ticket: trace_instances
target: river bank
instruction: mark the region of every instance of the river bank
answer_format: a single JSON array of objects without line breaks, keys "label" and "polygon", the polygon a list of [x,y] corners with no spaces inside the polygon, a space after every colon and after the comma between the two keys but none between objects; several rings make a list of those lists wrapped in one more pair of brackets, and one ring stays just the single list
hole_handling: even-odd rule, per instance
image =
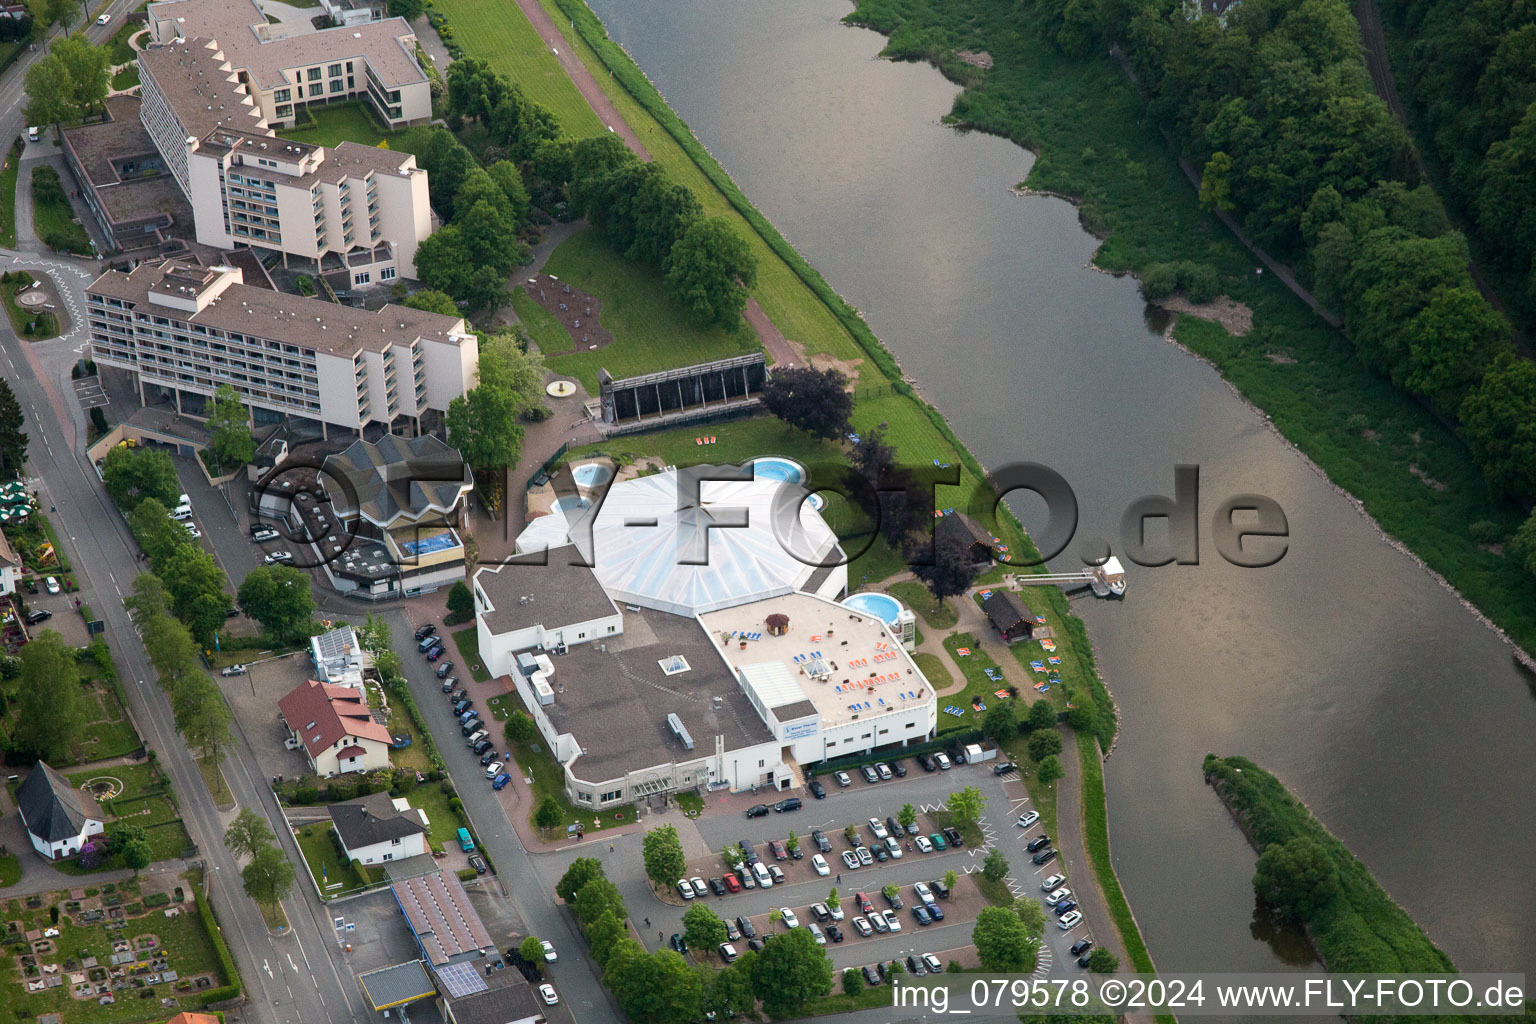
[{"label": "river bank", "polygon": [[[1492,501],[1465,447],[1435,417],[1360,365],[1347,341],[1269,275],[1254,274],[1254,260],[1212,215],[1205,212],[1131,85],[1108,54],[1079,60],[1063,57],[1003,0],[969,0],[957,5],[918,0],[864,0],[845,20],[888,36],[885,57],[926,61],[964,88],[946,121],[957,126],[998,135],[1034,151],[1038,158],[1020,191],[1073,197],[1083,226],[1104,242],[1093,258],[1099,269],[1138,274],[1154,264],[1195,259],[1219,268],[1226,294],[1253,311],[1255,329],[1236,338],[1215,324],[1180,315],[1173,338],[1209,362],[1302,453],[1348,493],[1383,532],[1402,544],[1508,639],[1527,649],[1536,646],[1536,580],[1484,539],[1488,531],[1510,535],[1522,520],[1522,510],[1510,503]],[[993,66],[981,69],[958,54],[985,46]]]}]

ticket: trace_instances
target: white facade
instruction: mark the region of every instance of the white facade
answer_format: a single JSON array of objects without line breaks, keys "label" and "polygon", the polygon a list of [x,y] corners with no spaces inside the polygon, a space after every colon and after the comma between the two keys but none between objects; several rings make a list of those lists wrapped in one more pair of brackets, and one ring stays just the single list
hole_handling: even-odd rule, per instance
[{"label": "white facade", "polygon": [[405,837],[383,841],[353,849],[348,847],[343,840],[343,848],[351,859],[355,859],[366,865],[402,860],[415,856],[426,854],[425,833],[416,833]]},{"label": "white facade", "polygon": [[41,839],[29,830],[27,834],[36,852],[51,860],[57,860],[78,854],[81,848],[90,837],[104,833],[104,823],[99,819],[87,818],[80,833],[54,842],[49,842]]}]

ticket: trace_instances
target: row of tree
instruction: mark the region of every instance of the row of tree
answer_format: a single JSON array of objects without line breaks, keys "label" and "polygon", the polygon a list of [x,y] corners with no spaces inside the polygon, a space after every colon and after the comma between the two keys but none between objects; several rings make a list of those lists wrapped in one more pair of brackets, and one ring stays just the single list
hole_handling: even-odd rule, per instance
[{"label": "row of tree", "polygon": [[275,841],[275,837],[265,818],[252,810],[243,809],[226,829],[224,840],[227,847],[238,856],[247,858],[248,862],[242,870],[243,888],[249,898],[265,907],[269,918],[275,917],[277,905],[291,893],[296,874],[294,866]]},{"label": "row of tree", "polygon": [[79,120],[104,109],[104,102],[109,90],[110,57],[108,47],[92,45],[81,32],[55,39],[46,56],[36,61],[27,71],[23,87],[28,98],[25,115],[29,124],[55,126]]},{"label": "row of tree", "polygon": [[1536,10],[1529,5],[1498,0],[1383,0],[1382,9],[1408,43],[1393,61],[1398,83],[1424,116],[1422,143],[1445,168],[1449,200],[1472,215],[1490,256],[1521,281],[1523,295],[1512,296],[1529,314],[1536,309],[1536,210],[1530,200],[1536,193]]},{"label": "row of tree", "polygon": [[[1191,17],[1186,6],[1147,0],[1034,0],[1036,9],[1063,49],[1085,53],[1106,36],[1121,46],[1158,119],[1171,129],[1183,156],[1202,169],[1201,200],[1231,213],[1261,246],[1298,266],[1305,281],[1344,317],[1346,331],[1362,363],[1460,423],[1492,489],[1522,500],[1536,498],[1536,448],[1522,443],[1536,391],[1526,391],[1529,375],[1513,367],[1510,324],[1481,297],[1469,274],[1466,240],[1453,230],[1433,189],[1416,181],[1407,133],[1375,93],[1361,55],[1358,25],[1346,0],[1245,0],[1218,17]],[[1500,215],[1511,225],[1531,217],[1528,187]],[[1501,124],[1521,117],[1501,98]],[[1507,98],[1516,92],[1507,77],[1496,91]],[[1446,2],[1447,16],[1460,18],[1464,7]],[[1431,0],[1401,0],[1422,7]]]}]

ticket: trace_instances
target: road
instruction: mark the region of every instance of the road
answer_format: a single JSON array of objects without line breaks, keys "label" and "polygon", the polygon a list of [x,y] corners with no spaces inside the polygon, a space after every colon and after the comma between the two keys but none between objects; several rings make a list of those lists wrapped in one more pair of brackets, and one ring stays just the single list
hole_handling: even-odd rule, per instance
[{"label": "road", "polygon": [[[156,751],[180,799],[186,826],[207,868],[207,886],[251,999],[232,1019],[289,1024],[372,1020],[345,965],[332,960],[328,920],[320,907],[308,905],[302,888],[284,905],[294,929],[286,936],[271,938],[257,906],[242,894],[238,863],[222,844],[224,821],[207,792],[195,763],[174,728],[172,715],[122,603],[138,570],[137,550],[123,522],[82,454],[85,419],[68,393],[69,368],[83,331],[71,339],[26,345],[5,326],[0,326],[0,356],[29,424],[32,469],[59,534],[69,546],[82,583],[81,597],[101,616],[125,687],[129,710],[145,742]],[[243,744],[226,766],[226,775],[239,806],[261,809],[275,823],[271,798],[248,747]],[[85,265],[56,260],[48,267],[65,286],[79,289]],[[276,828],[290,856],[298,856],[290,838]]]}]

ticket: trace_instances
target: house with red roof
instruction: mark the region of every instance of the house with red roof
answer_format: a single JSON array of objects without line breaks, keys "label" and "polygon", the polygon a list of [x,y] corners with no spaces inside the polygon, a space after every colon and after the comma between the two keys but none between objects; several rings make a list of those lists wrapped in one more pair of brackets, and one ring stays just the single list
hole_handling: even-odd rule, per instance
[{"label": "house with red roof", "polygon": [[314,774],[324,777],[389,767],[390,735],[384,724],[373,720],[362,691],[353,688],[309,680],[279,700],[280,718],[288,728],[292,738],[289,744],[304,752]]}]

